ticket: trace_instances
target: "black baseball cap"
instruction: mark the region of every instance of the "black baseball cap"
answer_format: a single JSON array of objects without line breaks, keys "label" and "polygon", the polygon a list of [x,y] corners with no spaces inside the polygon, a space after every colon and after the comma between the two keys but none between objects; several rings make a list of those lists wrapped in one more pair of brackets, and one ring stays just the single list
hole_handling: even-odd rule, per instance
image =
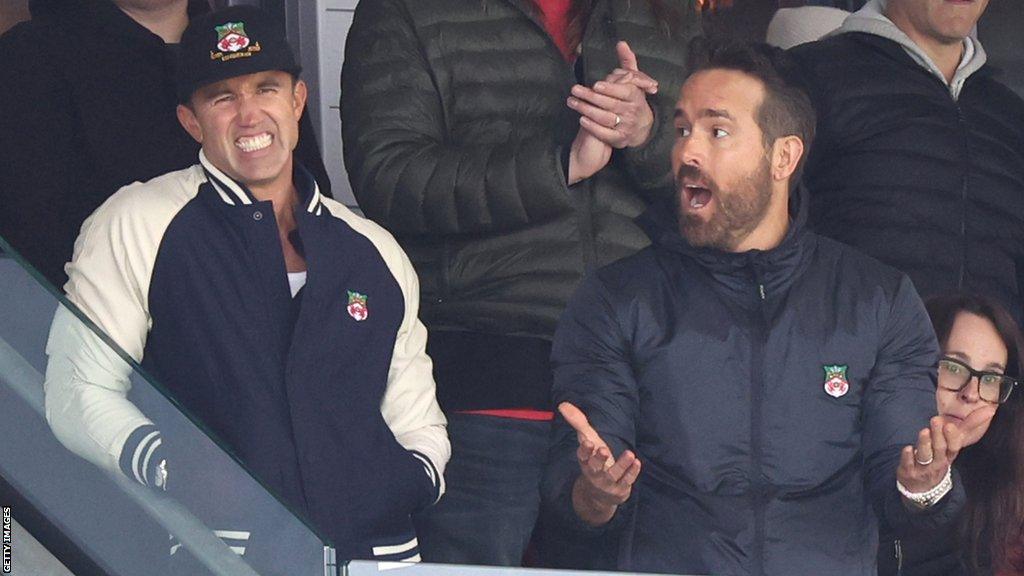
[{"label": "black baseball cap", "polygon": [[177,95],[180,102],[186,103],[198,88],[233,77],[273,70],[287,72],[296,77],[301,70],[295,59],[280,25],[265,12],[253,6],[238,5],[207,13],[191,20],[180,41],[177,86]]}]

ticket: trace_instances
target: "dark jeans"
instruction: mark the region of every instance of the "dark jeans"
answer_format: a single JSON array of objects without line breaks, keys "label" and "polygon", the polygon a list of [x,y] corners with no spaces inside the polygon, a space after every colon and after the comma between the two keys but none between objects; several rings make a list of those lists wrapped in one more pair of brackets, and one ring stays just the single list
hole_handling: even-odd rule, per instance
[{"label": "dark jeans", "polygon": [[421,554],[425,562],[519,566],[537,520],[540,504],[539,486],[547,451],[550,423],[457,413],[449,415],[448,431],[452,446],[452,456],[446,470],[446,494],[437,505],[415,518]]},{"label": "dark jeans", "polygon": [[448,433],[452,444],[452,457],[445,472],[447,491],[439,504],[414,518],[423,561],[438,563],[520,566],[532,534],[535,547],[532,562],[544,568],[614,570],[618,543],[614,536],[587,537],[571,533],[540,514],[540,485],[549,445],[550,423],[509,419],[490,416],[454,413],[449,415]]}]

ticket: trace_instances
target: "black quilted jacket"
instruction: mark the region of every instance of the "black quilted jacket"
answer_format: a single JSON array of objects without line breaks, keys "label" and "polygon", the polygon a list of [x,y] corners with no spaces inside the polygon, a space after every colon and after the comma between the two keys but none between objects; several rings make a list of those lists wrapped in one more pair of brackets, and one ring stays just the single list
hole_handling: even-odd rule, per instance
[{"label": "black quilted jacket", "polygon": [[[585,271],[635,252],[648,242],[631,220],[645,209],[645,197],[669,193],[669,152],[673,141],[671,114],[682,79],[686,40],[696,28],[685,24],[672,36],[657,27],[645,1],[598,0],[588,23],[575,75],[524,0],[369,0],[359,3],[346,47],[341,100],[345,162],[357,200],[366,214],[396,234],[420,273],[424,318],[430,328],[550,338],[564,304]],[[660,92],[650,100],[661,122],[647,147],[616,153],[611,165],[598,175],[568,188],[562,160],[577,131],[577,115],[564,103],[577,77],[590,86],[617,66],[614,45],[619,38],[629,41],[643,69],[660,81]]]},{"label": "black quilted jacket", "polygon": [[994,78],[992,68],[985,66],[967,79],[956,102],[942,82],[917,64],[894,41],[862,33],[848,33],[794,49],[793,54],[805,65],[819,115],[819,137],[809,157],[805,180],[812,194],[811,225],[817,232],[838,239],[907,273],[923,297],[958,289],[985,292],[1004,301],[1019,319],[1022,315],[1022,280],[1024,276],[1024,102]]}]

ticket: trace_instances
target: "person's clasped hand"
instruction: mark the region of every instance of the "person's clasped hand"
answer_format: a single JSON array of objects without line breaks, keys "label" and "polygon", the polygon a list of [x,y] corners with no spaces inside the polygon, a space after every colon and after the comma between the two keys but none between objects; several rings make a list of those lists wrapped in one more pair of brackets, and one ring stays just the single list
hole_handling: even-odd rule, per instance
[{"label": "person's clasped hand", "polygon": [[653,129],[654,115],[646,96],[656,94],[658,89],[658,82],[639,69],[637,58],[625,41],[619,41],[616,46],[620,66],[611,72],[603,81],[599,81],[591,88],[576,84],[571,90],[572,95],[567,100],[568,106],[580,114],[580,126],[613,148],[637,147],[646,143]]}]

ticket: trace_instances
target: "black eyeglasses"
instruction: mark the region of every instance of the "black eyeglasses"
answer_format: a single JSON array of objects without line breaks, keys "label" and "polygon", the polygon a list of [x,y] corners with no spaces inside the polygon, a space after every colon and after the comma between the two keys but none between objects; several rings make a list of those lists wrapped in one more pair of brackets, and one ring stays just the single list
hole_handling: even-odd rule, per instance
[{"label": "black eyeglasses", "polygon": [[969,385],[974,377],[978,379],[978,391],[980,399],[995,404],[1004,403],[1017,385],[1017,380],[1009,376],[994,371],[979,371],[972,368],[961,361],[950,357],[943,357],[939,362],[937,383],[939,387],[946,390],[959,392]]}]

